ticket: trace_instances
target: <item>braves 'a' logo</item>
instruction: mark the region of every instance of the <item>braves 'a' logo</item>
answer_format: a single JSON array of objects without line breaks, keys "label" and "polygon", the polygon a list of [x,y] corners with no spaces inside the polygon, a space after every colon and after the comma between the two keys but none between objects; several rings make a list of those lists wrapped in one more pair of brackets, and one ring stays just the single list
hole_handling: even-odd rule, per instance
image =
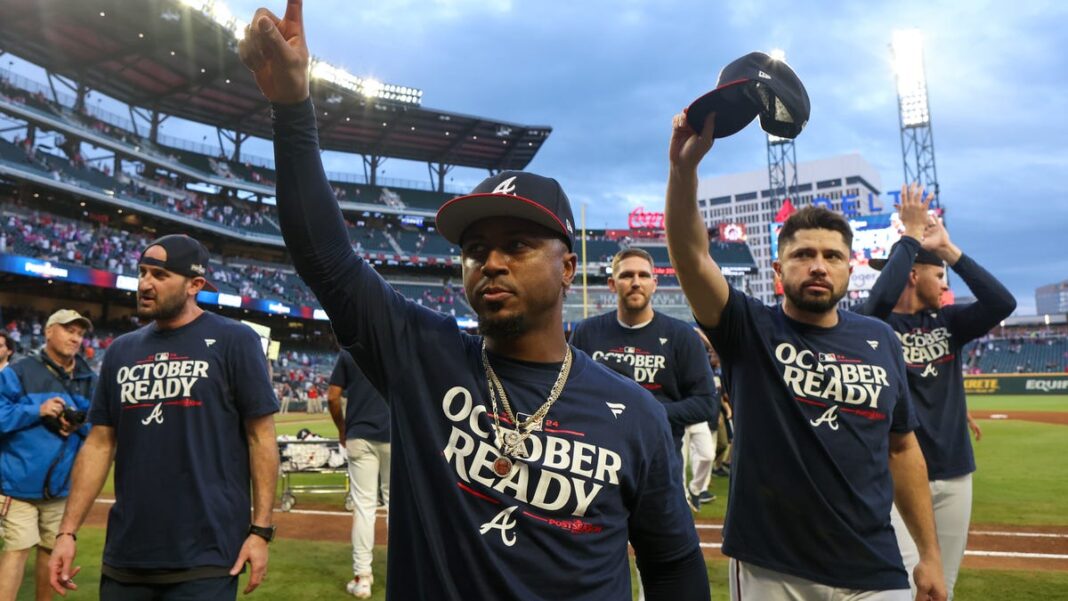
[{"label": "braves 'a' logo", "polygon": [[162,402],[155,405],[150,415],[142,420],[141,422],[144,426],[154,422],[158,424],[163,424]]},{"label": "braves 'a' logo", "polygon": [[831,405],[819,418],[810,420],[810,424],[814,427],[818,427],[822,424],[826,423],[832,430],[837,431],[839,427],[837,423],[838,415],[838,405]]},{"label": "braves 'a' logo", "polygon": [[511,506],[499,512],[491,521],[481,525],[480,530],[480,534],[484,535],[491,530],[500,530],[502,541],[506,546],[513,546],[516,542],[516,535],[510,531],[516,527],[516,520],[511,517],[511,513],[516,510],[518,506]]},{"label": "braves 'a' logo", "polygon": [[515,194],[516,188],[514,182],[517,176],[513,176],[504,180],[498,184],[492,192],[495,194]]},{"label": "braves 'a' logo", "polygon": [[920,375],[925,378],[929,376],[937,377],[939,373],[937,368],[935,367],[934,363],[928,363],[923,371]]}]

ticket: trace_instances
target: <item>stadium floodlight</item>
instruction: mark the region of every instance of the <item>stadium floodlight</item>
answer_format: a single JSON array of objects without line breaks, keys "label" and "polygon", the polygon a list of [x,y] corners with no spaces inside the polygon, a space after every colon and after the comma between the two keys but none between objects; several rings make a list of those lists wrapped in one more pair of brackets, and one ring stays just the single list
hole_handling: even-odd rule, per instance
[{"label": "stadium floodlight", "polygon": [[[419,89],[383,83],[372,78],[361,78],[351,74],[320,59],[312,57],[311,75],[318,79],[324,80],[368,98],[378,98],[401,103],[417,105],[421,104],[422,93]],[[248,23],[236,17],[223,0],[177,0],[181,5],[200,12],[231,33],[237,41],[243,40]]]},{"label": "stadium floodlight", "polygon": [[922,34],[916,29],[894,31],[893,36],[892,47],[902,123],[906,127],[926,126],[930,120],[926,81],[923,60]]},{"label": "stadium floodlight", "polygon": [[362,79],[359,90],[366,98],[386,97],[386,91],[382,83],[373,79]]}]

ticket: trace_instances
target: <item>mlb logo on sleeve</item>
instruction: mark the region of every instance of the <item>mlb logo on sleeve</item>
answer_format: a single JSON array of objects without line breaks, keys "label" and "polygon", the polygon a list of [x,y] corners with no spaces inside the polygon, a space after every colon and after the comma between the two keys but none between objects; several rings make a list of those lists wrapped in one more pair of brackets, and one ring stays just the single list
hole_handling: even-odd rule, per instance
[{"label": "mlb logo on sleeve", "polygon": [[824,353],[820,352],[822,353],[818,353],[818,360],[821,362],[837,362],[836,356],[832,353]]}]

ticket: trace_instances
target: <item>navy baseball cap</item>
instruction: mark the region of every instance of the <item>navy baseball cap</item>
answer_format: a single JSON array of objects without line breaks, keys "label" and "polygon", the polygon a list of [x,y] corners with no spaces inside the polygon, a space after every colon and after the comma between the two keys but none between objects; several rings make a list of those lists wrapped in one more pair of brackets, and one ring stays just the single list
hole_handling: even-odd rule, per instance
[{"label": "navy baseball cap", "polygon": [[464,230],[477,221],[493,217],[513,217],[528,220],[543,226],[563,237],[569,248],[574,250],[574,220],[570,202],[560,184],[554,179],[522,171],[505,171],[484,180],[474,188],[470,194],[454,198],[443,204],[437,213],[436,227],[445,239],[459,245]]},{"label": "navy baseball cap", "polygon": [[743,129],[759,115],[762,128],[768,133],[783,138],[796,138],[806,125],[810,114],[810,104],[807,92],[795,72],[782,60],[776,59],[762,52],[752,52],[728,64],[720,73],[716,88],[694,101],[686,110],[687,122],[694,131],[700,134],[709,113],[716,112],[714,138],[724,138]]},{"label": "navy baseball cap", "polygon": [[[944,266],[943,260],[935,254],[925,249],[920,248],[915,259],[914,264],[920,264],[936,266],[940,267]],[[885,266],[888,261],[888,259],[873,259],[869,260],[869,265],[874,269],[881,271]],[[896,242],[891,248],[888,257],[891,256],[898,247],[901,242]]]},{"label": "navy baseball cap", "polygon": [[206,280],[209,252],[198,240],[183,234],[174,234],[158,238],[145,247],[145,251],[154,246],[160,246],[165,250],[167,256],[165,261],[145,256],[143,252],[139,260],[139,264],[156,266],[186,277],[198,277],[205,278],[204,289],[212,292],[217,291],[216,287]]}]

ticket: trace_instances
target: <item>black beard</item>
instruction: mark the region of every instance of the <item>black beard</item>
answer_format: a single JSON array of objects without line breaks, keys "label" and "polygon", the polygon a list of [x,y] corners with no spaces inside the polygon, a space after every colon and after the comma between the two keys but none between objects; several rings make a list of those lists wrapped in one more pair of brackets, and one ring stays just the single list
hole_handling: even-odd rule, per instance
[{"label": "black beard", "polygon": [[172,299],[162,299],[157,295],[154,309],[142,309],[139,303],[137,310],[138,317],[145,319],[168,321],[174,318],[181,314],[185,304],[185,299],[179,295]]},{"label": "black beard", "polygon": [[806,299],[800,291],[791,287],[784,287],[784,292],[786,296],[797,309],[810,313],[825,313],[834,309],[838,303],[845,295],[845,291],[836,295],[832,291],[832,296],[826,300],[810,299]]},{"label": "black beard", "polygon": [[517,315],[517,316],[498,318],[479,318],[479,332],[483,337],[504,340],[514,340],[527,331],[527,326],[524,315]]}]

